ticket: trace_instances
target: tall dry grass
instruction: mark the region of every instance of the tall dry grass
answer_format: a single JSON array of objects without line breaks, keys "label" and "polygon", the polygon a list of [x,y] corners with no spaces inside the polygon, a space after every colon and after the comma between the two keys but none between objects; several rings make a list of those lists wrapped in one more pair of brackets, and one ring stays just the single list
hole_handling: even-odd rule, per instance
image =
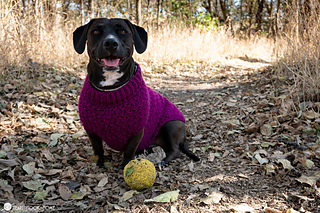
[{"label": "tall dry grass", "polygon": [[293,84],[291,87],[291,94],[300,100],[299,101],[313,100],[314,101],[320,101],[320,18],[320,1],[310,1],[309,9],[303,8],[303,5],[299,5],[298,1],[294,1],[292,5],[288,5],[289,16],[287,17],[290,28],[286,29],[282,38],[286,41],[286,46],[284,52],[282,49],[283,57],[278,62],[276,67],[278,75],[285,78],[293,79]]},{"label": "tall dry grass", "polygon": [[206,62],[219,63],[231,58],[245,57],[259,59],[267,61],[272,61],[274,44],[272,40],[264,37],[254,37],[249,40],[240,39],[232,35],[223,29],[213,30],[205,30],[200,27],[191,28],[171,27],[166,26],[160,29],[150,29],[149,34],[150,36],[148,50],[141,56],[137,56],[138,58],[150,60],[157,62],[164,62],[171,63],[176,61],[185,62]]},{"label": "tall dry grass", "polygon": [[[58,13],[54,14],[43,11],[43,5],[38,5],[36,12],[32,11],[19,12],[18,6],[5,5],[0,12],[0,66],[21,65],[31,60],[35,62],[48,64],[53,66],[72,67],[76,66],[87,61],[86,53],[80,56],[74,51],[72,41],[72,32],[80,25],[79,21],[71,20],[63,20],[62,15]],[[135,54],[136,61],[150,61],[158,63],[189,62],[199,62],[203,61],[217,63],[229,58],[242,57],[259,59],[270,61],[272,57],[274,44],[271,40],[261,37],[254,37],[249,40],[242,40],[232,36],[223,29],[213,30],[205,30],[200,27],[191,28],[175,27],[166,26],[159,29],[152,28],[148,29],[149,37],[149,41],[147,51],[141,55]],[[6,4],[5,1],[1,0],[1,4]],[[40,4],[43,1],[35,1]]]},{"label": "tall dry grass", "polygon": [[39,7],[34,10],[27,10],[21,13],[17,5],[11,6],[5,5],[4,1],[1,1],[3,6],[0,12],[0,65],[3,66],[14,65],[19,66],[31,60],[40,63],[44,63],[57,66],[71,66],[79,61],[79,56],[77,56],[72,48],[72,37],[71,37],[75,24],[70,21],[63,22],[61,14],[50,14],[42,10],[42,5],[35,5]]}]

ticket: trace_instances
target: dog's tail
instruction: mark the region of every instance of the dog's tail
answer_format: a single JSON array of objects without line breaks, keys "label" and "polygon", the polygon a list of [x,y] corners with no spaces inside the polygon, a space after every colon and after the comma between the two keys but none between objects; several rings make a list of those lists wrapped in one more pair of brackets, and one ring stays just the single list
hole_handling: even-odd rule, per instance
[{"label": "dog's tail", "polygon": [[186,142],[184,143],[180,143],[179,146],[180,150],[190,158],[195,161],[200,161],[200,158],[196,156],[193,152],[190,151],[188,147],[188,143]]}]

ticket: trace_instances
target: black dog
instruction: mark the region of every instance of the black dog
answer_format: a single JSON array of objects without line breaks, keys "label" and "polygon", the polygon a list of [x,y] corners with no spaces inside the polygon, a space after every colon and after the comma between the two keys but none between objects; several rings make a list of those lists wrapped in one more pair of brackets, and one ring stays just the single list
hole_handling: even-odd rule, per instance
[{"label": "black dog", "polygon": [[93,147],[95,154],[99,156],[98,165],[103,167],[104,159],[104,152],[102,142],[103,139],[111,148],[124,152],[122,167],[134,158],[136,151],[141,150],[155,146],[160,146],[165,151],[166,157],[159,163],[162,165],[167,164],[171,160],[181,156],[180,150],[195,161],[201,160],[189,150],[186,140],[186,135],[184,119],[180,111],[164,97],[147,87],[142,78],[140,68],[138,64],[134,62],[132,55],[135,47],[136,51],[141,54],[147,49],[147,32],[142,28],[133,24],[129,21],[124,19],[112,19],[100,18],[98,19],[92,19],[89,23],[78,28],[74,31],[73,35],[74,49],[80,54],[84,52],[87,42],[87,49],[90,60],[87,68],[88,75],[81,93],[79,103],[79,113],[81,121],[88,135]]}]

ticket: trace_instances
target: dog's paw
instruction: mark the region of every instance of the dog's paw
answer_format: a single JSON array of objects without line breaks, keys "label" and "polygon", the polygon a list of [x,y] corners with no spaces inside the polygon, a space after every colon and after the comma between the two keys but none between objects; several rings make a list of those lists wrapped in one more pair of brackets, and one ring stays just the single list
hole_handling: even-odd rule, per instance
[{"label": "dog's paw", "polygon": [[104,168],[104,159],[100,157],[99,158],[97,162],[97,166],[101,168]]}]

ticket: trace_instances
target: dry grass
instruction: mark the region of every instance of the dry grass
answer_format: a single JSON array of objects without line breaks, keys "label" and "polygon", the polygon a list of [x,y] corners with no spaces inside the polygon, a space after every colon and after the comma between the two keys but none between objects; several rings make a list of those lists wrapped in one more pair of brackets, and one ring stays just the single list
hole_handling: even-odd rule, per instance
[{"label": "dry grass", "polygon": [[1,18],[0,23],[0,27],[2,30],[0,32],[0,66],[17,65],[21,65],[30,60],[40,63],[44,63],[57,66],[71,66],[79,61],[79,56],[75,54],[72,45],[72,39],[71,35],[74,28],[72,22],[66,22],[63,26],[61,23],[61,16],[55,15],[50,18],[40,13],[35,14],[33,13],[18,14],[13,8],[3,8],[0,13]]},{"label": "dry grass", "polygon": [[[0,52],[0,66],[21,65],[30,60],[40,63],[48,64],[52,66],[67,67],[71,68],[88,60],[86,54],[80,56],[74,51],[72,41],[72,33],[80,24],[74,21],[67,20],[64,24],[62,18],[59,14],[55,14],[49,18],[45,13],[35,13],[27,12],[23,15],[15,11],[15,7],[8,8],[2,7],[0,14]],[[188,62],[222,62],[231,58],[240,57],[259,59],[266,61],[270,61],[273,55],[274,45],[272,41],[265,38],[256,37],[249,40],[241,40],[233,37],[223,30],[209,31],[203,30],[199,28],[180,28],[164,27],[161,29],[148,29],[149,37],[149,42],[147,51],[141,55],[135,54],[136,61],[142,61],[159,63]]]},{"label": "dry grass", "polygon": [[171,63],[176,61],[189,62],[203,62],[203,61],[216,63],[218,62],[222,62],[228,59],[242,57],[258,59],[268,61],[272,61],[273,51],[273,42],[269,39],[261,37],[255,37],[248,40],[242,40],[232,36],[227,32],[222,29],[214,31],[210,30],[211,31],[204,30],[198,27],[192,29],[188,28],[174,28],[164,27],[159,30],[150,30],[149,32],[150,36],[148,49],[142,56],[138,56],[138,58],[151,60],[155,62],[164,62]]},{"label": "dry grass", "polygon": [[[320,3],[315,1],[310,3],[310,13],[307,14],[302,12],[300,13],[296,13],[298,5],[293,4],[293,5],[290,9],[291,12],[288,18],[289,22],[288,26],[292,26],[287,31],[283,38],[286,42],[286,48],[283,56],[279,61],[277,65],[277,72],[280,77],[288,79],[292,79],[294,84],[291,87],[291,94],[301,100],[299,101],[308,100],[320,101],[320,27],[320,21],[319,19]],[[304,11],[301,7],[300,10]]]}]

